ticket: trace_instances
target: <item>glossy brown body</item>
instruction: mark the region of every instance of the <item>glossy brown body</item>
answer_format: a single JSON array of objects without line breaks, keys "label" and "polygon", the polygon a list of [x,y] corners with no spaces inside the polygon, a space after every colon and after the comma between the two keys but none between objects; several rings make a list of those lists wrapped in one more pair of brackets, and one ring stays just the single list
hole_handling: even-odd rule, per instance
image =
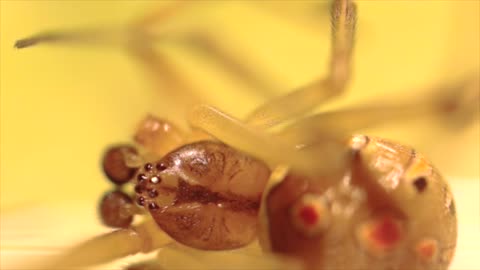
[{"label": "glossy brown body", "polygon": [[[354,157],[343,175],[338,176],[338,185],[328,187],[322,179],[309,179],[293,173],[284,174],[283,180],[271,188],[264,199],[264,214],[267,220],[261,231],[267,239],[263,242],[263,246],[272,251],[301,259],[309,269],[447,269],[455,249],[457,233],[457,223],[453,198],[449,188],[437,171],[424,157],[407,147],[380,139],[359,135],[351,138],[350,145]],[[325,222],[313,233],[298,225],[298,216],[291,213],[297,213],[294,207],[306,197],[316,199],[323,208],[313,217]],[[312,221],[311,216],[303,215],[304,221]]]},{"label": "glossy brown body", "polygon": [[248,244],[257,236],[257,218],[262,194],[270,174],[269,168],[262,162],[241,153],[221,143],[212,141],[204,141],[183,146],[171,152],[154,164],[147,164],[142,168],[137,176],[138,183],[135,188],[137,193],[137,203],[146,207],[162,230],[178,241],[186,245],[201,249],[219,250],[237,248]]}]

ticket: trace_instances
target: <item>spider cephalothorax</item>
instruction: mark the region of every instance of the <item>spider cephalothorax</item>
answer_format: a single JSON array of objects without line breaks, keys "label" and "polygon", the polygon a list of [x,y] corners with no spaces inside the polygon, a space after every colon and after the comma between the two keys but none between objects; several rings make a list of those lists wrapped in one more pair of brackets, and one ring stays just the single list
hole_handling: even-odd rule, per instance
[{"label": "spider cephalothorax", "polygon": [[137,193],[137,204],[146,207],[159,226],[177,241],[193,247],[205,249],[229,249],[243,246],[251,242],[256,237],[257,218],[261,195],[270,174],[269,168],[262,162],[239,152],[219,142],[205,141],[186,145],[175,150],[164,157],[156,163],[146,163],[136,176],[137,182],[135,189]]}]

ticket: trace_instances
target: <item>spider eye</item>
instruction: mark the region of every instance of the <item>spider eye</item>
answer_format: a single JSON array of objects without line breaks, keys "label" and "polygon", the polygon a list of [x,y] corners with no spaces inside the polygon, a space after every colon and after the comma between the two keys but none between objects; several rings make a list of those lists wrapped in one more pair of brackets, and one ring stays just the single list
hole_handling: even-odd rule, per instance
[{"label": "spider eye", "polygon": [[314,236],[318,234],[327,229],[330,223],[330,213],[325,200],[323,197],[316,194],[305,194],[299,199],[294,204],[291,210],[291,219],[293,224],[298,231],[307,236]]}]

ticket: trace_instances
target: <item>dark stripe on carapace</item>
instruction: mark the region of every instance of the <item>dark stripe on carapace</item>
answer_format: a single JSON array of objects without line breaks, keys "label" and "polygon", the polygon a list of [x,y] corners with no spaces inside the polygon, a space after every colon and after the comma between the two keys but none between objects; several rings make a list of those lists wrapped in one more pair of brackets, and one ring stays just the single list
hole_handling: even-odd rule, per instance
[{"label": "dark stripe on carapace", "polygon": [[181,180],[176,191],[176,195],[174,200],[174,204],[179,204],[197,202],[197,203],[206,204],[211,203],[219,205],[221,204],[224,208],[234,211],[244,211],[257,213],[260,203],[235,194],[224,194],[210,191],[209,189],[203,186],[197,185],[191,185],[186,182]]}]

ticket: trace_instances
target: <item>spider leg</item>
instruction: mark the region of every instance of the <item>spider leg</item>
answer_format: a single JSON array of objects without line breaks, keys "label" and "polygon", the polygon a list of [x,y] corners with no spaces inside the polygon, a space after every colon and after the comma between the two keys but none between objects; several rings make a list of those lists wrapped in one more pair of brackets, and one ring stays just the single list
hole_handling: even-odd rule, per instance
[{"label": "spider leg", "polygon": [[16,41],[14,46],[19,49],[33,46],[39,44],[48,43],[94,45],[99,45],[116,46],[129,49],[132,55],[139,59],[146,69],[151,71],[156,83],[160,84],[160,88],[166,90],[166,96],[174,96],[174,101],[178,101],[181,104],[187,104],[198,103],[199,99],[193,98],[195,96],[191,86],[186,79],[177,72],[171,62],[163,55],[156,53],[153,49],[153,43],[165,41],[165,30],[160,28],[160,33],[151,33],[147,26],[161,22],[176,19],[177,15],[184,7],[188,1],[184,3],[174,3],[169,5],[146,17],[142,20],[136,21],[125,26],[113,27],[97,27],[59,31],[54,31],[42,33]]},{"label": "spider leg", "polygon": [[134,28],[138,29],[149,30],[162,25],[170,20],[172,20],[183,12],[195,6],[195,1],[172,1],[174,2],[166,3],[164,6],[156,8],[151,12],[135,20],[134,20],[132,24]]},{"label": "spider leg", "polygon": [[[153,13],[138,20],[133,23],[131,29],[125,27],[111,28],[102,28],[80,29],[68,31],[52,31],[42,33],[21,39],[15,42],[14,47],[18,49],[29,47],[42,43],[52,43],[65,42],[101,44],[122,44],[118,41],[126,42],[131,39],[133,32],[138,32],[139,29],[142,34],[145,30],[140,29],[155,23],[162,22],[172,18],[189,1],[183,1],[181,2],[177,2],[161,9],[157,10]],[[138,31],[130,31],[133,29]]]},{"label": "spider leg", "polygon": [[265,97],[270,97],[274,94],[274,90],[278,89],[280,86],[264,76],[259,70],[253,68],[250,64],[245,62],[245,57],[240,50],[236,50],[236,44],[225,42],[224,40],[205,30],[205,31],[190,32],[183,36],[173,37],[175,42],[180,45],[183,45],[199,55],[203,56],[210,61],[220,67],[222,71],[227,73],[247,85],[249,89],[255,89],[255,93]]},{"label": "spider leg", "polygon": [[[180,146],[181,145],[185,144],[185,133],[176,126],[169,122],[151,115],[148,115],[140,121],[133,137],[134,141],[143,147],[146,152],[145,155],[151,155],[153,160],[161,157]],[[151,160],[148,157],[147,160]]]},{"label": "spider leg", "polygon": [[174,66],[172,62],[168,60],[167,56],[159,51],[154,49],[149,43],[141,43],[134,43],[130,48],[131,55],[141,63],[147,73],[152,79],[157,89],[162,92],[162,96],[168,97],[176,104],[181,104],[181,106],[169,106],[177,109],[175,113],[178,114],[183,114],[186,107],[200,103],[201,99],[195,92],[191,82],[188,81]]},{"label": "spider leg", "polygon": [[194,7],[193,2],[186,1],[168,6],[133,24],[132,29],[138,29],[139,34],[135,34],[135,37],[130,45],[130,53],[140,62],[156,85],[158,89],[162,92],[162,96],[168,96],[176,104],[181,106],[167,106],[171,109],[176,109],[169,115],[184,115],[185,109],[191,106],[202,102],[202,98],[197,93],[198,86],[190,81],[176,69],[173,62],[168,60],[168,56],[161,52],[161,48],[156,50],[153,46],[157,40],[163,44],[171,44],[175,46],[182,45],[191,50],[204,56],[209,60],[219,65],[225,71],[244,82],[248,85],[256,89],[263,89],[261,93],[265,96],[269,96],[272,89],[276,88],[273,83],[259,75],[257,71],[252,70],[249,66],[243,63],[240,56],[233,50],[224,45],[212,35],[203,30],[191,31],[184,34],[166,33],[161,32],[153,33],[147,32],[151,26],[170,19],[185,9]]},{"label": "spider leg", "polygon": [[198,250],[174,243],[163,248],[159,252],[155,264],[161,269],[197,269],[212,270],[216,269],[220,270],[249,269],[263,269],[267,270],[280,269],[301,269],[299,265],[289,260],[283,260],[273,255],[263,253],[258,245],[251,245],[245,248],[225,251],[218,251],[212,252],[210,251]]},{"label": "spider leg", "polygon": [[329,74],[323,79],[318,80],[284,96],[281,96],[268,102],[257,109],[249,116],[247,120],[249,124],[262,127],[267,127],[275,125],[287,120],[301,116],[311,110],[319,104],[339,95],[343,92],[350,78],[350,69],[356,18],[356,5],[349,0],[335,0],[332,4],[331,12],[332,28],[332,44],[330,66]]},{"label": "spider leg", "polygon": [[480,74],[478,73],[467,78],[453,83],[444,87],[443,91],[439,92],[438,104],[439,112],[438,117],[439,115],[441,121],[445,122],[454,128],[460,128],[467,125],[472,122],[479,119],[480,115]]},{"label": "spider leg", "polygon": [[288,141],[309,145],[323,139],[336,138],[344,138],[349,136],[353,133],[363,129],[380,125],[391,124],[397,124],[400,122],[421,117],[438,117],[447,124],[453,124],[459,127],[473,121],[475,117],[478,118],[478,110],[480,102],[480,94],[479,81],[478,77],[470,77],[472,78],[455,83],[450,86],[443,89],[436,87],[430,90],[431,94],[403,104],[395,102],[361,106],[354,108],[325,112],[303,118],[284,128],[276,134]]},{"label": "spider leg", "polygon": [[142,261],[129,265],[124,268],[121,269],[125,270],[160,270],[164,269],[157,259],[152,259],[150,260]]},{"label": "spider leg", "polygon": [[[278,86],[269,80],[259,75],[259,72],[243,62],[242,55],[231,49],[232,45],[222,43],[220,39],[216,38],[213,32],[209,33],[203,29],[195,29],[183,34],[168,33],[159,35],[158,33],[162,28],[162,24],[171,20],[183,12],[188,12],[188,10],[199,6],[193,1],[181,1],[169,4],[137,20],[132,24],[133,28],[145,33],[148,38],[154,41],[158,36],[164,42],[170,42],[176,45],[184,46],[199,54],[204,56],[208,59],[221,67],[224,71],[246,83],[249,87],[262,90],[256,92],[269,97]],[[158,72],[157,76],[163,76],[163,73]]]},{"label": "spider leg", "polygon": [[304,1],[300,2],[286,1],[251,1],[246,3],[257,9],[261,10],[279,18],[291,24],[316,32],[324,26],[323,22],[318,18],[321,18],[329,16],[330,10],[330,3],[327,1]]},{"label": "spider leg", "polygon": [[121,45],[127,43],[132,35],[126,29],[121,27],[104,27],[102,28],[92,28],[57,31],[49,31],[30,36],[16,41],[14,47],[18,49],[21,49],[41,44],[66,44],[99,45],[106,45],[110,46],[115,45]]},{"label": "spider leg", "polygon": [[332,140],[327,143],[323,143],[304,151],[297,151],[294,146],[286,141],[275,137],[267,133],[260,129],[252,127],[224,113],[213,107],[206,105],[201,105],[193,108],[188,115],[188,121],[194,127],[199,128],[225,143],[239,150],[243,151],[268,163],[272,166],[280,164],[286,164],[295,169],[311,175],[317,175],[334,171],[338,169],[343,168],[347,154],[345,146],[339,141]]},{"label": "spider leg", "polygon": [[80,268],[109,262],[116,259],[141,252],[146,253],[152,251],[167,244],[172,241],[167,235],[160,230],[155,222],[151,219],[148,219],[140,224],[130,228],[117,230],[100,236],[87,241],[69,250],[52,261],[46,263],[46,265],[41,265],[39,269],[59,269]]}]

